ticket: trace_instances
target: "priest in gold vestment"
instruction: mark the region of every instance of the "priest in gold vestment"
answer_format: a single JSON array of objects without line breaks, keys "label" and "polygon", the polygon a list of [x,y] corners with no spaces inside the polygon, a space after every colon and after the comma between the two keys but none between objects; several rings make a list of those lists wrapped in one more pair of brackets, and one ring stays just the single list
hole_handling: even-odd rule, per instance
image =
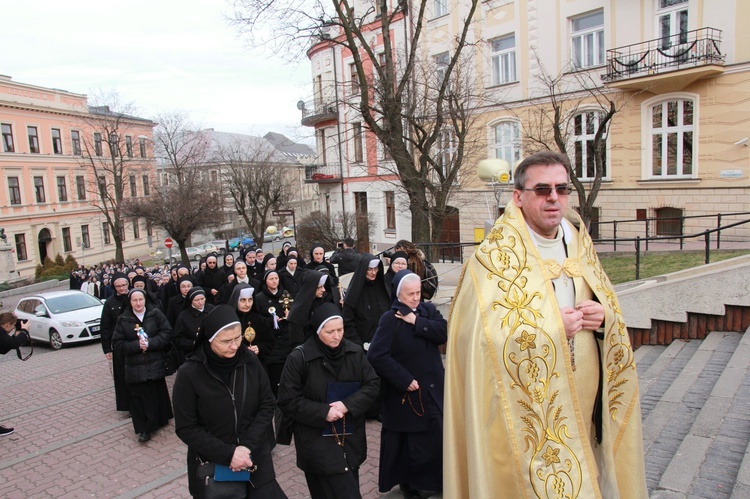
[{"label": "priest in gold vestment", "polygon": [[545,151],[526,158],[515,170],[513,200],[465,266],[453,303],[448,329],[444,425],[444,497],[448,499],[541,498],[646,498],[638,383],[631,345],[614,290],[599,261],[590,238],[576,213],[568,209],[569,180],[566,156]]}]

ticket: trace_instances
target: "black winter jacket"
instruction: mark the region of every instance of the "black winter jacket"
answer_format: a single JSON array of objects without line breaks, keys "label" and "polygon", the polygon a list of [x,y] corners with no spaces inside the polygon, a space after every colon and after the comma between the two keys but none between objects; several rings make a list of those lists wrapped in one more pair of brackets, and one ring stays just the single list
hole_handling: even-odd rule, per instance
[{"label": "black winter jacket", "polygon": [[[113,345],[115,349],[122,348],[125,358],[125,376],[127,383],[139,383],[151,380],[166,378],[165,359],[165,349],[170,343],[172,330],[164,314],[156,306],[147,306],[143,322],[137,318],[129,307],[122,313],[118,319],[113,338]],[[144,352],[140,349],[138,336],[135,330],[136,325],[140,325],[149,337],[149,348]]]},{"label": "black winter jacket", "polygon": [[[229,387],[214,373],[209,369],[203,349],[199,347],[188,358],[177,374],[173,389],[173,399],[176,435],[188,446],[188,475],[191,486],[197,464],[196,455],[204,460],[229,466],[237,444],[235,436],[235,407]],[[237,379],[234,396],[239,414],[239,443],[251,450],[253,463],[258,466],[252,477],[252,483],[257,487],[274,479],[275,475],[271,456],[270,427],[274,413],[274,399],[266,373],[256,355],[245,349],[237,350],[239,363],[232,377],[232,386]],[[246,397],[243,405],[242,400],[243,389]]]},{"label": "black winter jacket", "polygon": [[[288,355],[292,348],[289,333],[287,321],[280,318],[284,317],[284,309],[281,304],[281,299],[283,292],[283,288],[279,287],[276,294],[272,294],[264,285],[259,293],[255,293],[253,306],[254,310],[262,316],[270,319],[271,331],[274,339],[272,350],[263,357],[266,364],[284,364]],[[273,329],[273,316],[269,309],[274,309],[277,317],[278,329]]]},{"label": "black winter jacket", "polygon": [[[330,475],[344,473],[347,467],[358,468],[365,460],[367,453],[365,426],[365,414],[377,396],[380,382],[360,347],[342,338],[345,358],[337,375],[324,356],[316,337],[311,337],[290,353],[281,376],[277,400],[278,406],[286,416],[294,420],[294,436],[297,458],[297,466],[303,471],[319,475]],[[332,425],[325,420],[330,407],[326,400],[328,382],[346,382],[350,381],[361,382],[360,389],[342,401],[349,411],[346,426],[347,433],[353,426],[353,434],[345,436],[343,452],[333,436],[322,436],[322,431]]]},{"label": "black winter jacket", "polygon": [[128,295],[126,294],[112,296],[106,300],[103,306],[100,325],[101,340],[104,353],[109,353],[113,351],[112,344],[113,336],[118,317],[122,314],[126,304]]},{"label": "black winter jacket", "polygon": [[172,340],[175,346],[182,352],[186,354],[192,351],[196,341],[198,329],[206,315],[215,307],[207,302],[202,312],[191,306],[183,310],[178,317],[173,331]]}]

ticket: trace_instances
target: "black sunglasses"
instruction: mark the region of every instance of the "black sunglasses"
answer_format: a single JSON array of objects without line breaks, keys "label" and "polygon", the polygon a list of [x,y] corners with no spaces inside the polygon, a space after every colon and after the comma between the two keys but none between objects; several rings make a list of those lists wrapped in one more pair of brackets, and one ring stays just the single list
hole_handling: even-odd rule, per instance
[{"label": "black sunglasses", "polygon": [[553,187],[548,185],[538,185],[533,188],[524,188],[520,190],[527,191],[533,191],[537,196],[544,197],[548,197],[554,189],[558,196],[565,196],[569,195],[572,191],[571,185],[566,184],[560,184]]}]

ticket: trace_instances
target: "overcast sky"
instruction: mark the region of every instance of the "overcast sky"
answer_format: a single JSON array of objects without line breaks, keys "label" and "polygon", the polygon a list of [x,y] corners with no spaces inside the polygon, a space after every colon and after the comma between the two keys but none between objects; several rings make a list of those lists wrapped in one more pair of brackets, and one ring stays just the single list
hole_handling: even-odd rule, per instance
[{"label": "overcast sky", "polygon": [[294,140],[311,142],[312,129],[299,126],[301,116],[295,102],[312,94],[309,62],[291,66],[283,60],[248,50],[224,17],[230,10],[226,0],[67,0],[41,0],[19,1],[2,0],[0,11],[0,38],[3,48],[0,52],[0,73],[12,77],[14,81],[92,95],[99,91],[116,90],[122,102],[133,102],[142,117],[153,118],[161,111],[185,111],[200,125],[220,131],[259,135],[272,131],[283,133]]}]

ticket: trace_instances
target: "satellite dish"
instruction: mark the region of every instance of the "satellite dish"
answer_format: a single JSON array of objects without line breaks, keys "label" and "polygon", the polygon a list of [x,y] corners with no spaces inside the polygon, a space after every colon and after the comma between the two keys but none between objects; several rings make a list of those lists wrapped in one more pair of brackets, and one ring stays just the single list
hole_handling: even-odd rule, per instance
[{"label": "satellite dish", "polygon": [[297,109],[300,110],[304,110],[305,108],[305,103],[303,100],[299,100],[297,103]]}]

